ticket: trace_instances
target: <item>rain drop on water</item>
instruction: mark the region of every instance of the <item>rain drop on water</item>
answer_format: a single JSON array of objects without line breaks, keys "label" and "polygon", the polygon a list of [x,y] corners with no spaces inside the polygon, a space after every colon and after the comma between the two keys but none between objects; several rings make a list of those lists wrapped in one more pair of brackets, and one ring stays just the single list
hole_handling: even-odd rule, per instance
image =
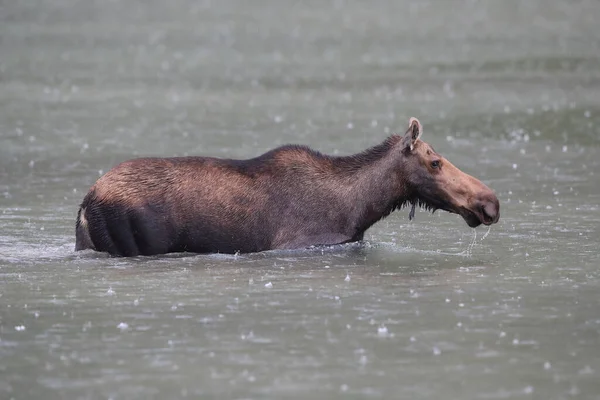
[{"label": "rain drop on water", "polygon": [[547,362],[544,363],[544,370],[550,370],[551,368],[551,363],[547,361]]},{"label": "rain drop on water", "polygon": [[379,326],[377,332],[378,336],[383,337],[388,336],[388,330],[386,326],[382,324],[382,325]]}]

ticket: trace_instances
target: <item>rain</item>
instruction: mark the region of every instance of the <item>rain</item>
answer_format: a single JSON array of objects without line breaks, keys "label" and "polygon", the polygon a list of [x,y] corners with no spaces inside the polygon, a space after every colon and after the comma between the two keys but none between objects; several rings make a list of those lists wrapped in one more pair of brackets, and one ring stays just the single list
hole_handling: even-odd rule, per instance
[{"label": "rain", "polygon": [[[7,1],[0,3],[0,399],[69,398],[139,399],[160,398],[329,399],[354,398],[466,399],[595,398],[600,392],[600,32],[600,2],[594,1],[401,0],[296,2],[285,0],[229,1],[43,0],[35,2]],[[173,254],[125,259],[91,251],[75,252],[75,217],[84,195],[99,177],[120,162],[136,157],[193,155],[246,159],[287,143],[302,144],[329,155],[352,155],[406,130],[408,118],[415,116],[424,124],[423,140],[463,171],[475,176],[495,191],[500,201],[500,221],[491,227],[469,228],[458,215],[406,206],[368,229],[364,241],[336,246],[249,254]]]}]

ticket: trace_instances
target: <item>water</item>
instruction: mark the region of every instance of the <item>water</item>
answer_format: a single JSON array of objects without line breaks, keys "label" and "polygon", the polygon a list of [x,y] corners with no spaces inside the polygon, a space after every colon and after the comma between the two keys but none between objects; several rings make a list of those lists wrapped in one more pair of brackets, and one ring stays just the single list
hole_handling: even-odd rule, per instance
[{"label": "water", "polygon": [[[99,1],[53,0],[33,3],[3,2],[0,12],[0,398],[28,399],[35,398],[330,398],[597,398],[600,394],[600,260],[598,254],[600,214],[600,55],[599,3],[591,1],[532,0],[528,2],[466,1],[285,2]],[[496,191],[501,202],[501,221],[489,231],[479,227],[475,243],[473,231],[456,215],[418,211],[410,223],[407,209],[395,213],[367,232],[365,243],[330,249],[231,256],[183,255],[130,259],[109,258],[92,252],[74,253],[74,222],[78,204],[96,179],[118,162],[135,156],[194,154],[249,158],[283,143],[302,143],[332,154],[351,154],[381,141],[389,133],[403,130],[410,116],[417,116],[426,127],[423,138],[463,170],[477,176]]]}]

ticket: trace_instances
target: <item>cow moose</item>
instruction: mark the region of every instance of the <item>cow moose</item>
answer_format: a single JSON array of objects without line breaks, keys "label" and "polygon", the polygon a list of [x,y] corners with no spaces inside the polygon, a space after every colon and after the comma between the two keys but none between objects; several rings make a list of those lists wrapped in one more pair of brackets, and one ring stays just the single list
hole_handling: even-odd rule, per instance
[{"label": "cow moose", "polygon": [[460,215],[470,227],[495,224],[499,219],[499,202],[494,192],[479,180],[461,171],[420,139],[423,129],[417,118],[411,118],[405,135],[391,135],[381,143],[357,154],[346,156],[329,156],[301,145],[286,145],[267,152],[255,158],[243,160],[203,157],[141,158],[123,162],[104,174],[91,188],[81,203],[76,220],[76,250],[91,249],[117,256],[153,255],[174,252],[213,253],[246,253],[277,249],[295,249],[360,241],[369,227],[402,206],[413,206],[408,217],[413,218],[416,205],[432,211],[439,209]]}]

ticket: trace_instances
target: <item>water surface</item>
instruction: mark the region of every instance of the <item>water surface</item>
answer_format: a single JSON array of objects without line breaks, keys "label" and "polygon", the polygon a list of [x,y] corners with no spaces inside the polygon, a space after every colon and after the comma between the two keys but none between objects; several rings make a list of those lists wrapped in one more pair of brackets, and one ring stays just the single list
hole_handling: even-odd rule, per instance
[{"label": "water surface", "polygon": [[[60,398],[78,399],[173,398],[454,398],[459,399],[598,398],[600,392],[600,278],[598,253],[600,134],[600,5],[594,1],[374,1],[370,2],[206,1],[142,2],[55,0],[32,3],[6,2],[0,5],[0,398]],[[250,158],[283,143],[301,143],[330,154],[352,154],[381,141],[390,133],[403,131],[410,116],[418,116],[426,128],[423,138],[464,171],[477,176],[499,194],[502,218],[497,226],[472,230],[456,215],[419,212],[411,223],[406,209],[393,214],[367,232],[365,243],[315,250],[239,255],[175,255],[129,259],[111,258],[91,252],[74,253],[74,221],[79,201],[98,177],[120,161],[143,155],[204,155]]]}]

